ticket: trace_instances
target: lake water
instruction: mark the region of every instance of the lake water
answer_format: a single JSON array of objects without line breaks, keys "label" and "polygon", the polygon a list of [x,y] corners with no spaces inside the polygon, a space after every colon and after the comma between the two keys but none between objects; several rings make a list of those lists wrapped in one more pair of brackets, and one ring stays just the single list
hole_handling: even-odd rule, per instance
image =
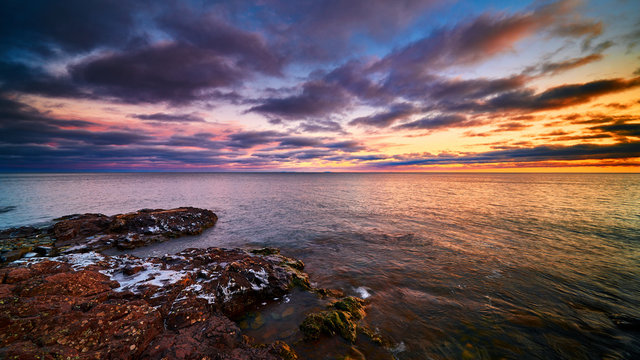
[{"label": "lake water", "polygon": [[[0,216],[0,228],[43,223],[56,217],[74,213],[96,212],[110,215],[146,208],[201,207],[213,210],[219,217],[218,225],[199,236],[179,239],[132,252],[137,255],[157,255],[179,251],[188,247],[279,247],[283,253],[303,260],[312,279],[319,286],[343,289],[348,294],[370,296],[366,324],[383,332],[394,342],[393,354],[397,359],[458,358],[632,359],[640,356],[640,174],[329,174],[147,173],[135,174],[0,174]],[[261,340],[276,339],[296,322],[276,322],[245,331]],[[335,357],[331,352],[314,352],[298,344],[303,356],[321,359]],[[260,311],[266,314],[281,311],[285,303],[275,303]],[[349,348],[346,344],[330,344],[335,349]],[[370,359],[378,356],[361,349]],[[616,325],[614,320],[626,322],[627,326]],[[273,335],[269,328],[283,328]],[[294,294],[302,304],[305,296]]]}]

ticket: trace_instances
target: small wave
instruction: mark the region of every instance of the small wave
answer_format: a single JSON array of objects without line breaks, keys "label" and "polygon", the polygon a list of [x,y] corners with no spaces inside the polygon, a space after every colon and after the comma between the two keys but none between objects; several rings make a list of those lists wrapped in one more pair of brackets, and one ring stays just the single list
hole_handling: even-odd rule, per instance
[{"label": "small wave", "polygon": [[363,299],[365,299],[371,296],[371,293],[364,287],[359,287],[354,289],[357,294]]},{"label": "small wave", "polygon": [[0,213],[4,213],[9,212],[16,209],[16,206],[0,206]]},{"label": "small wave", "polygon": [[389,349],[393,355],[397,355],[399,353],[406,351],[406,346],[404,342],[402,340],[401,342],[392,348]]}]

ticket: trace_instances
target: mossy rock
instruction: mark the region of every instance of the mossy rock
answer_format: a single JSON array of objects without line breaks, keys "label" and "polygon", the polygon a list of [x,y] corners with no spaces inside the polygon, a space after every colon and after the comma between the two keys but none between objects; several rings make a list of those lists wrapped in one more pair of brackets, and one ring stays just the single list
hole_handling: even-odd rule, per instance
[{"label": "mossy rock", "polygon": [[307,275],[301,272],[296,272],[292,274],[292,279],[290,285],[292,287],[300,287],[301,289],[311,291],[312,289],[309,279]]},{"label": "mossy rock", "polygon": [[322,333],[330,336],[339,335],[346,340],[352,343],[355,342],[357,334],[357,321],[363,318],[365,314],[364,307],[364,300],[354,297],[346,297],[329,305],[330,310],[309,314],[300,326],[301,331],[305,340],[314,340],[319,338]]},{"label": "mossy rock", "polygon": [[253,254],[260,255],[268,256],[266,255],[276,255],[280,254],[280,250],[276,248],[272,248],[267,247],[253,250],[249,251]]},{"label": "mossy rock", "polygon": [[353,317],[348,312],[337,310],[330,310],[308,315],[300,326],[300,329],[304,336],[305,340],[314,340],[319,338],[322,333],[332,336],[339,335],[349,342],[356,342],[357,327]]},{"label": "mossy rock", "polygon": [[390,344],[389,341],[383,338],[381,334],[376,331],[374,331],[369,328],[365,326],[358,326],[357,331],[358,333],[363,335],[367,337],[370,341],[377,345],[383,346],[387,346],[387,348]]},{"label": "mossy rock", "polygon": [[304,269],[305,265],[301,260],[293,259],[285,257],[281,265],[289,267],[293,269],[301,271]]},{"label": "mossy rock", "polygon": [[333,289],[317,288],[313,290],[315,293],[323,298],[331,297],[332,298],[341,298],[345,296],[344,292],[343,291],[338,289]]},{"label": "mossy rock", "polygon": [[261,328],[264,324],[265,322],[261,314],[259,313],[257,313],[255,317],[251,323],[251,328],[253,329],[257,329]]},{"label": "mossy rock", "polygon": [[358,319],[362,319],[365,315],[364,307],[365,301],[361,299],[354,297],[350,296],[342,299],[331,304],[333,308],[347,312],[355,318]]},{"label": "mossy rock", "polygon": [[268,345],[265,344],[257,345],[258,348],[268,348],[270,353],[276,355],[285,360],[297,360],[298,358],[297,354],[291,348],[288,344],[282,341],[278,340],[273,343]]},{"label": "mossy rock", "polygon": [[348,352],[346,356],[342,359],[345,360],[366,360],[366,358],[362,352],[361,352],[357,349],[353,347],[351,347]]}]

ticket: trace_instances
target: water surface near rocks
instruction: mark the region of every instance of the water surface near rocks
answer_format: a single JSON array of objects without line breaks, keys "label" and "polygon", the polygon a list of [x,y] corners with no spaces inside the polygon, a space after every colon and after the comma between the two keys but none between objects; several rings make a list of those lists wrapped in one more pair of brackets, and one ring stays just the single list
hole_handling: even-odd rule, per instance
[{"label": "water surface near rocks", "polygon": [[[366,323],[383,331],[398,345],[393,354],[400,359],[447,358],[636,358],[640,357],[639,309],[640,293],[640,174],[195,174],[6,174],[0,175],[0,208],[11,208],[0,214],[0,228],[46,222],[56,217],[73,213],[96,212],[109,215],[146,208],[207,207],[219,215],[218,225],[199,236],[179,239],[134,251],[135,255],[156,255],[175,252],[188,247],[225,247],[272,246],[304,261],[313,280],[318,286],[342,288],[347,294],[368,296],[371,303]],[[273,311],[282,311],[281,304],[274,304]]]}]

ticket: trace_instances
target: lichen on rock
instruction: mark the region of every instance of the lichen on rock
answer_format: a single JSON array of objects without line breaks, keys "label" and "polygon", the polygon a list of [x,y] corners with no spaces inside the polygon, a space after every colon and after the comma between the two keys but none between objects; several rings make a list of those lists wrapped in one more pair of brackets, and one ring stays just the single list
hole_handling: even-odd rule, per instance
[{"label": "lichen on rock", "polygon": [[160,257],[142,258],[127,255],[109,256],[93,252],[62,255],[50,258],[31,258],[19,260],[0,268],[0,358],[34,358],[38,356],[79,356],[83,358],[107,358],[112,355],[122,359],[154,358],[209,358],[295,359],[295,354],[284,344],[274,344],[261,347],[242,337],[240,329],[228,318],[233,314],[245,311],[256,304],[281,296],[290,290],[294,272],[300,271],[282,265],[281,255],[259,256],[240,249],[204,249],[187,249],[177,254]]},{"label": "lichen on rock", "polygon": [[303,335],[306,340],[315,340],[319,338],[322,333],[330,336],[339,335],[346,340],[351,342],[355,342],[357,334],[357,321],[363,318],[365,314],[364,309],[364,300],[354,297],[347,297],[334,302],[329,305],[330,309],[323,311],[309,314],[301,324],[300,329]]}]

